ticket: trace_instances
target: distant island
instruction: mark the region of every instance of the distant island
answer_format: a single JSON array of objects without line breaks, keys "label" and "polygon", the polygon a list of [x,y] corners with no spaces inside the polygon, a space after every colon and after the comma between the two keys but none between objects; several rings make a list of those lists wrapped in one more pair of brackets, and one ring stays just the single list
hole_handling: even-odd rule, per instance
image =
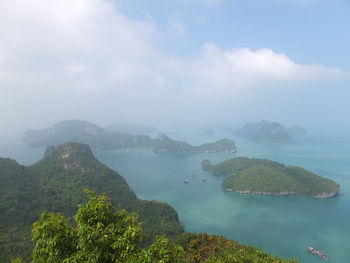
[{"label": "distant island", "polygon": [[269,122],[265,120],[256,123],[250,122],[246,123],[244,126],[234,133],[238,136],[243,137],[255,142],[264,143],[275,143],[290,144],[295,142],[295,136],[299,136],[305,134],[305,130],[301,127],[294,127],[287,129],[281,124],[277,122]]},{"label": "distant island", "polygon": [[[69,120],[54,124],[52,127],[46,128],[39,130],[29,130],[22,136],[22,141],[32,147],[47,147],[48,145],[52,145],[56,146],[63,143],[70,142],[75,142],[88,144],[94,150],[109,150],[127,148],[133,148],[137,147],[142,148],[152,148],[156,153],[165,152],[180,152],[184,153],[209,152],[217,152],[236,153],[236,148],[235,144],[232,140],[226,139],[221,139],[212,143],[206,143],[199,146],[193,146],[185,142],[174,140],[162,133],[156,138],[152,138],[148,135],[137,135],[128,133],[124,133],[114,130],[116,128],[110,127],[109,129],[105,129],[95,124],[80,120]],[[126,129],[133,129],[135,132],[137,126],[131,125],[133,126],[122,126]]]},{"label": "distant island", "polygon": [[68,217],[74,216],[78,205],[86,201],[87,197],[84,193],[84,188],[88,188],[98,192],[108,192],[114,205],[139,214],[143,229],[147,237],[146,243],[153,241],[157,235],[166,235],[171,237],[180,234],[184,231],[179,221],[177,212],[168,204],[152,201],[140,200],[121,175],[101,163],[95,158],[88,145],[75,143],[66,143],[57,147],[49,146],[46,151],[43,159],[30,166],[22,166],[14,160],[6,158],[0,158],[0,206],[1,210],[0,217],[0,262],[8,262],[11,256],[25,256],[32,249],[31,236],[32,225],[44,211],[59,212]]},{"label": "distant island", "polygon": [[136,135],[107,130],[95,124],[81,120],[69,120],[56,123],[51,127],[38,130],[29,130],[25,132],[21,141],[33,147],[46,147],[50,145],[56,146],[63,143],[71,142],[75,142],[87,144],[94,150],[108,150],[124,148],[141,147],[150,147],[152,144],[152,140],[150,136],[146,135]]},{"label": "distant island", "polygon": [[286,129],[286,131],[289,135],[293,137],[295,136],[299,136],[304,135],[306,134],[306,130],[304,128],[297,126],[296,126]]},{"label": "distant island", "polygon": [[236,157],[212,166],[209,160],[202,161],[202,168],[216,175],[229,175],[224,181],[222,185],[223,190],[236,192],[246,194],[283,196],[288,195],[299,195],[310,196],[316,198],[329,198],[337,195],[340,185],[332,180],[314,174],[300,167],[292,166],[286,166],[277,162],[265,159],[252,159],[244,157]]},{"label": "distant island", "polygon": [[232,140],[228,139],[221,139],[216,141],[212,143],[207,143],[197,146],[193,146],[185,142],[173,140],[164,134],[160,134],[157,139],[154,140],[154,152],[182,152],[191,153],[200,152],[205,153],[224,152],[229,154],[232,153],[236,153],[236,145]]},{"label": "distant island", "polygon": [[[44,257],[42,261],[59,262],[72,258],[85,248],[84,253],[99,253],[109,251],[107,261],[119,254],[119,244],[130,253],[123,258],[132,259],[136,252],[141,253],[140,248],[150,248],[145,255],[151,259],[146,262],[161,262],[156,258],[173,254],[178,255],[179,260],[166,260],[166,262],[231,262],[233,257],[240,262],[298,263],[297,259],[285,259],[267,253],[260,248],[244,245],[236,241],[220,236],[190,233],[185,233],[175,210],[167,204],[154,201],[140,200],[130,188],[123,177],[98,161],[94,156],[89,146],[85,144],[73,143],[65,143],[57,147],[51,146],[47,147],[43,159],[30,166],[22,166],[14,160],[7,158],[0,158],[0,206],[1,210],[0,217],[0,262],[29,262],[33,259],[30,254],[34,246]],[[138,214],[142,229],[138,225],[138,219],[135,223],[138,229],[133,228],[131,217],[119,216],[111,222],[111,214],[108,207],[94,200],[86,206],[87,197],[84,193],[83,188],[92,189],[96,192],[107,193],[107,199],[112,201],[114,213],[118,213],[120,208],[124,208],[129,212],[134,212]],[[72,218],[76,211],[87,207],[91,207],[85,211],[91,218],[80,217],[80,225],[76,225],[78,217]],[[81,228],[77,226],[85,226],[81,236],[92,233],[89,237],[77,241]],[[32,231],[43,231],[44,235],[37,235],[35,239],[31,240]],[[141,244],[141,239],[137,242],[133,238],[141,233],[144,239]],[[108,240],[106,233],[116,236],[115,240]],[[84,242],[94,245],[80,247],[76,244],[85,244]],[[33,230],[33,222],[39,220],[41,214],[41,224],[36,223]],[[118,230],[130,226],[127,232]],[[123,244],[133,244],[131,249]],[[118,232],[110,232],[112,226]],[[94,217],[97,210],[101,216]],[[109,218],[101,223],[100,219]],[[58,221],[63,217],[65,221]],[[90,222],[84,225],[85,220]],[[91,208],[96,212],[91,213]],[[51,221],[54,217],[57,221]],[[123,233],[132,233],[127,235]]]},{"label": "distant island", "polygon": [[152,134],[156,134],[157,132],[156,128],[152,125],[151,125],[129,124],[121,122],[116,122],[105,128],[109,131],[116,131],[121,133],[125,133],[134,135],[138,135],[142,134],[151,136]]}]

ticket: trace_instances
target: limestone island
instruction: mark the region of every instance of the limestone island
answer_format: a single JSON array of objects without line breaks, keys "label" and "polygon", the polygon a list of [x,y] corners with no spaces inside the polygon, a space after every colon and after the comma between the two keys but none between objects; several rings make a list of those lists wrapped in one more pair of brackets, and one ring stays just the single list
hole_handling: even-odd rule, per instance
[{"label": "limestone island", "polygon": [[248,122],[241,128],[235,132],[235,135],[248,139],[254,142],[263,143],[291,144],[295,142],[295,136],[305,135],[305,130],[301,127],[292,127],[287,129],[281,124],[277,122],[271,122],[264,120],[263,121],[254,123],[255,122]]},{"label": "limestone island", "polygon": [[244,194],[281,196],[292,195],[310,196],[316,198],[330,198],[336,196],[338,193],[340,185],[334,181],[317,175],[300,167],[292,166],[287,166],[277,162],[265,159],[260,159],[241,157],[236,157],[212,166],[209,160],[202,161],[202,168],[216,175],[229,175],[222,184],[222,189],[226,191],[236,192]]},{"label": "limestone island", "polygon": [[[22,142],[33,147],[46,147],[50,145],[57,146],[64,143],[73,142],[88,144],[93,151],[103,150],[110,150],[132,148],[148,148],[153,149],[154,153],[167,152],[196,153],[201,152],[205,153],[214,152],[236,153],[236,147],[235,142],[224,138],[211,143],[207,143],[197,146],[193,146],[186,142],[173,140],[161,132],[158,137],[154,138],[144,134],[135,134],[138,132],[147,131],[140,126],[130,125],[114,126],[106,129],[89,122],[81,120],[69,120],[56,123],[50,127],[38,130],[29,130],[22,136]],[[126,131],[133,132],[128,134]]]},{"label": "limestone island", "polygon": [[162,152],[173,152],[194,153],[198,152],[205,153],[212,153],[223,152],[228,154],[237,152],[235,142],[229,139],[224,138],[211,143],[207,143],[196,146],[191,145],[186,142],[173,140],[164,134],[160,134],[154,141],[154,146],[153,150],[157,153]]}]

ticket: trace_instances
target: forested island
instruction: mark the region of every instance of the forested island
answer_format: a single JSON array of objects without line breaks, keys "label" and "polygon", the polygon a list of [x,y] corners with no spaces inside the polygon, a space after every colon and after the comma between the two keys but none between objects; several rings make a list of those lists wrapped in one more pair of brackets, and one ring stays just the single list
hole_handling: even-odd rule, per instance
[{"label": "forested island", "polygon": [[211,143],[206,143],[199,146],[193,146],[186,142],[173,140],[166,135],[162,133],[156,138],[152,138],[148,135],[138,135],[126,133],[122,133],[111,128],[109,129],[105,129],[95,124],[79,120],[71,120],[55,123],[52,127],[39,130],[29,130],[22,136],[22,141],[28,145],[34,147],[47,147],[48,145],[52,145],[56,146],[63,143],[70,142],[75,142],[88,144],[94,150],[108,150],[139,147],[140,148],[152,148],[156,153],[165,152],[180,152],[185,153],[208,152],[221,152],[232,153],[236,152],[236,145],[232,140],[226,139],[221,139]]},{"label": "forested island", "polygon": [[39,219],[42,212],[59,212],[68,217],[72,217],[77,209],[77,205],[85,202],[87,198],[83,190],[88,188],[100,193],[109,192],[112,204],[138,214],[147,238],[144,242],[149,243],[158,235],[174,236],[183,232],[183,228],[179,222],[177,212],[167,204],[154,201],[140,200],[130,188],[123,177],[100,162],[94,156],[87,144],[68,143],[55,147],[51,146],[47,148],[44,158],[30,167],[19,165],[16,161],[6,158],[0,158],[0,253],[0,262],[8,262],[11,256],[18,255],[27,257],[32,247],[30,240],[30,235],[33,222]]},{"label": "forested island", "polygon": [[[0,262],[22,263],[31,261],[36,262],[126,262],[160,263],[239,262],[299,263],[298,259],[285,259],[267,253],[262,250],[220,236],[190,233],[184,233],[175,210],[167,204],[154,201],[139,200],[129,187],[123,177],[99,162],[93,155],[88,145],[75,143],[67,143],[56,147],[52,146],[48,147],[42,160],[29,167],[20,165],[12,159],[0,158],[0,234]],[[107,193],[100,196],[96,193]],[[84,194],[84,188],[88,195]]]},{"label": "forested island", "polygon": [[241,157],[236,157],[212,166],[209,160],[202,161],[202,168],[216,175],[229,175],[222,184],[223,190],[247,194],[268,195],[282,196],[287,195],[299,195],[310,196],[316,198],[327,198],[334,197],[338,192],[340,185],[333,180],[316,175],[300,167],[292,166],[287,166],[277,162],[265,159],[260,159]]},{"label": "forested island", "polygon": [[238,136],[243,137],[255,142],[264,143],[277,143],[286,144],[295,143],[295,136],[299,136],[305,134],[305,130],[301,127],[292,127],[287,129],[281,124],[277,122],[270,122],[263,120],[264,121],[253,123],[255,122],[248,122],[241,128],[234,133]]},{"label": "forested island", "polygon": [[75,142],[87,144],[91,147],[92,150],[109,150],[125,148],[142,147],[152,147],[153,139],[147,135],[136,135],[127,133],[123,133],[115,130],[108,130],[89,122],[81,120],[68,120],[53,124],[52,127],[36,130],[27,130],[22,137],[22,142],[33,147],[46,147],[50,145],[56,146],[68,142]]},{"label": "forested island", "polygon": [[160,134],[157,139],[154,140],[154,152],[176,152],[193,153],[197,152],[208,153],[220,152],[231,153],[236,153],[236,147],[235,143],[231,140],[226,138],[218,140],[212,143],[206,143],[198,146],[194,146],[182,141],[177,141],[173,140],[164,134]]}]

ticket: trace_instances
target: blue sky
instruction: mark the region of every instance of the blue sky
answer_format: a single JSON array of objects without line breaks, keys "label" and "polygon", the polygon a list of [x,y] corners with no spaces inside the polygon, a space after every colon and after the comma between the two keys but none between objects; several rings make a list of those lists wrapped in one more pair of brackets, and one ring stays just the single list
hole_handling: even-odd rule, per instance
[{"label": "blue sky", "polygon": [[344,0],[160,0],[156,1],[116,0],[31,0],[0,1],[0,114],[0,127],[9,127],[3,133],[47,126],[64,119],[85,119],[105,126],[116,120],[131,123],[152,123],[158,126],[183,121],[205,124],[224,122],[239,126],[248,121],[268,120],[281,122],[286,125],[302,125],[308,128],[350,130],[350,122],[348,118],[350,91],[350,3]]},{"label": "blue sky", "polygon": [[[161,48],[179,56],[198,55],[200,46],[207,42],[212,42],[224,49],[229,49],[235,47],[245,47],[256,49],[267,47],[277,52],[285,53],[291,58],[299,63],[318,63],[326,65],[333,65],[350,70],[350,60],[345,58],[350,58],[350,35],[348,31],[350,24],[350,2],[336,0],[332,1],[322,0],[247,0],[197,1],[193,0],[153,1],[146,1],[126,0],[128,1],[116,1],[122,12],[135,19],[154,19],[160,35],[158,44]],[[169,29],[172,20],[176,20],[183,25],[185,32],[180,38],[176,33]]]}]

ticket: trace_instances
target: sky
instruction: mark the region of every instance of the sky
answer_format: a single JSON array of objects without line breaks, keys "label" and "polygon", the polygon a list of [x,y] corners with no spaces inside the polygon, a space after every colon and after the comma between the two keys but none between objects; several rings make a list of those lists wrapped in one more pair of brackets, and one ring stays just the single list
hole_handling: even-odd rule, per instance
[{"label": "sky", "polygon": [[226,123],[239,126],[248,121],[270,120],[280,122],[286,126],[299,125],[310,128],[350,131],[350,89],[350,1],[344,0],[121,0],[1,0],[0,6],[0,135],[19,134],[30,128],[43,128],[59,121],[70,119],[84,119],[106,127],[117,120],[129,123],[153,124],[159,128],[173,123],[194,123],[205,124]]}]

